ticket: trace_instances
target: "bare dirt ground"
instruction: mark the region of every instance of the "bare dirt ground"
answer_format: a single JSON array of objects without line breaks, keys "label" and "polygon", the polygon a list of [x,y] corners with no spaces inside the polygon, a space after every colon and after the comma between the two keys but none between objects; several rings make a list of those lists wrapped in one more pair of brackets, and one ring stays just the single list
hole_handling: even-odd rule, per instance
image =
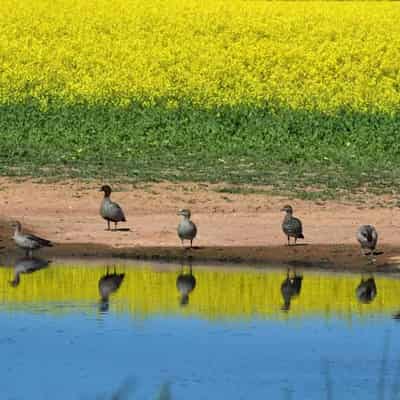
[{"label": "bare dirt ground", "polygon": [[[19,220],[27,230],[56,242],[55,248],[43,250],[39,254],[57,256],[77,256],[128,257],[145,259],[174,260],[191,255],[197,260],[214,262],[218,261],[275,264],[284,264],[335,269],[395,271],[400,267],[400,211],[398,207],[381,206],[395,203],[393,197],[371,197],[363,204],[334,201],[325,202],[305,201],[261,194],[242,194],[220,193],[216,190],[224,185],[169,183],[135,185],[116,185],[111,198],[120,204],[124,210],[128,221],[119,226],[130,230],[113,232],[105,231],[106,223],[98,214],[102,195],[98,190],[103,182],[85,183],[81,182],[35,183],[31,180],[17,182],[8,178],[0,178],[0,237],[1,255],[22,251],[16,250],[11,238],[12,232],[10,221]],[[355,233],[358,226],[367,223],[375,225],[380,235],[378,245],[383,254],[378,256],[375,264],[369,264],[367,258],[362,256],[355,238]],[[289,202],[303,222],[305,239],[302,245],[287,247],[285,237],[281,230],[283,215],[279,208]],[[177,237],[176,228],[180,218],[175,214],[179,208],[191,208],[193,221],[199,226],[194,250],[183,250]]]}]

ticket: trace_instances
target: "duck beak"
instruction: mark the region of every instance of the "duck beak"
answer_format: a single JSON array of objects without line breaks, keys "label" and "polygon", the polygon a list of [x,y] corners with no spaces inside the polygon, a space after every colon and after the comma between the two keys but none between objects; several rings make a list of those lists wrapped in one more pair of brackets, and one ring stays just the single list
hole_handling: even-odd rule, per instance
[{"label": "duck beak", "polygon": [[104,190],[102,189],[97,190],[100,192],[101,192]]},{"label": "duck beak", "polygon": [[287,210],[285,208],[281,208],[280,211],[283,212]]}]

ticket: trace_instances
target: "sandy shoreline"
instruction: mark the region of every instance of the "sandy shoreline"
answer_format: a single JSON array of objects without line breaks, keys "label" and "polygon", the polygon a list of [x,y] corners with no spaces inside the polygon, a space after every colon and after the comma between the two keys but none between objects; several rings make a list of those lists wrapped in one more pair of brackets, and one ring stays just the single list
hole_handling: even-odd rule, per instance
[{"label": "sandy shoreline", "polygon": [[[105,231],[106,224],[98,214],[102,194],[97,191],[103,182],[84,183],[80,182],[36,183],[29,181],[17,182],[7,178],[0,178],[2,205],[0,211],[0,256],[23,254],[16,249],[11,239],[12,231],[9,222],[16,219],[21,221],[26,230],[46,237],[57,244],[54,248],[43,250],[37,255],[68,257],[117,257],[150,260],[178,261],[189,256],[201,262],[218,262],[287,265],[338,270],[351,270],[400,271],[400,243],[398,239],[400,228],[400,210],[396,207],[383,207],[379,204],[389,204],[393,199],[379,197],[369,198],[366,204],[355,204],[340,202],[320,202],[297,200],[263,194],[237,194],[216,192],[216,185],[167,183],[137,186],[119,184],[112,196],[124,209],[128,222],[120,225],[123,231],[113,232]],[[365,222],[375,225],[379,233],[378,248],[384,253],[379,255],[375,264],[369,264],[367,258],[361,256],[355,237],[356,228]],[[283,215],[279,208],[289,202],[303,222],[305,239],[301,245],[288,247],[281,229]],[[176,234],[176,228],[179,221],[175,211],[184,207],[190,208],[199,231],[194,250],[183,250]]]}]

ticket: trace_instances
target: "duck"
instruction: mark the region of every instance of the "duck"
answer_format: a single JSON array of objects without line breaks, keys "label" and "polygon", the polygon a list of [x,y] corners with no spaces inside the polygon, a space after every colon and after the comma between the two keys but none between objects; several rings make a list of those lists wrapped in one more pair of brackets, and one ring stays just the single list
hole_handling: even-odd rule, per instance
[{"label": "duck", "polygon": [[180,294],[180,300],[179,302],[181,306],[186,306],[189,302],[189,294],[195,289],[196,285],[196,279],[192,272],[192,266],[190,263],[189,273],[184,273],[183,266],[180,273],[177,278],[176,282],[176,286]]},{"label": "duck", "polygon": [[24,257],[19,259],[15,262],[14,269],[14,279],[10,283],[11,286],[16,287],[20,284],[20,276],[22,273],[26,274],[34,272],[48,267],[51,262],[50,260],[46,260],[41,258],[33,257]]},{"label": "duck", "polygon": [[100,209],[100,213],[101,217],[107,221],[107,230],[110,231],[110,222],[114,222],[115,226],[114,227],[114,231],[116,231],[118,222],[126,222],[126,218],[122,209],[117,203],[112,201],[110,197],[112,191],[110,185],[103,185],[99,191],[104,192],[104,197],[101,203]]},{"label": "duck", "polygon": [[302,285],[303,276],[298,275],[294,271],[294,276],[290,279],[290,270],[288,269],[286,278],[281,285],[281,292],[284,302],[284,303],[281,309],[284,311],[289,311],[291,303],[292,298],[299,296],[301,291]]},{"label": "duck", "polygon": [[193,241],[197,234],[197,228],[195,224],[190,220],[191,214],[191,213],[189,209],[182,209],[176,214],[183,217],[182,221],[179,224],[177,230],[178,235],[182,243],[182,247],[184,244],[184,240],[189,240],[190,242],[190,248],[192,248],[192,245]]},{"label": "duck", "polygon": [[288,246],[290,246],[290,238],[292,237],[294,238],[294,242],[296,245],[297,239],[304,239],[302,224],[300,219],[293,216],[293,209],[290,205],[286,205],[280,210],[286,213],[284,219],[282,223],[282,229],[284,233],[287,237],[288,242]]},{"label": "duck", "polygon": [[378,235],[377,231],[374,226],[370,225],[362,225],[358,228],[356,236],[359,243],[361,247],[361,255],[368,255],[373,254],[377,244],[378,239]]},{"label": "duck", "polygon": [[109,273],[108,267],[106,274],[99,279],[98,286],[100,297],[100,311],[108,311],[109,307],[109,298],[111,294],[117,291],[120,287],[124,279],[125,275],[124,273],[117,274],[114,268],[114,273]]},{"label": "duck", "polygon": [[22,232],[22,224],[18,221],[12,222],[12,226],[15,230],[14,233],[13,238],[17,246],[25,250],[26,256],[32,257],[33,251],[39,249],[43,247],[51,247],[53,246],[52,242],[46,239],[36,236],[32,234],[27,234]]},{"label": "duck", "polygon": [[360,282],[356,289],[356,296],[360,303],[367,304],[372,302],[375,298],[377,294],[377,289],[375,281],[373,277],[369,277],[368,279],[364,279],[364,277],[362,277]]}]

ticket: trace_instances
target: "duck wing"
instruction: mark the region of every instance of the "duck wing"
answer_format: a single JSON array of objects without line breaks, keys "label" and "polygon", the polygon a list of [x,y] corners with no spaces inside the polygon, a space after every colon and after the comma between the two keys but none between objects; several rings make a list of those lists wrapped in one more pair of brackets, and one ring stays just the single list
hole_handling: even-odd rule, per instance
[{"label": "duck wing", "polygon": [[284,220],[283,225],[284,232],[288,234],[302,235],[303,230],[301,220],[295,217],[290,217],[292,218],[286,219]]},{"label": "duck wing", "polygon": [[111,216],[113,220],[125,222],[126,220],[124,213],[122,209],[119,204],[114,202],[110,202],[109,209],[110,216]]},{"label": "duck wing", "polygon": [[183,220],[178,226],[178,236],[182,239],[191,240],[195,238],[197,234],[197,228],[195,224],[191,221],[187,220]]},{"label": "duck wing", "polygon": [[295,229],[300,233],[302,233],[303,232],[302,223],[300,219],[295,217],[292,218],[293,222],[294,229]]},{"label": "duck wing", "polygon": [[114,274],[116,273],[112,274],[104,275],[104,276],[100,278],[98,285],[101,295],[107,296],[114,292],[118,290],[121,285],[125,275],[124,273],[120,274]]},{"label": "duck wing", "polygon": [[362,235],[366,238],[368,242],[372,242],[373,238],[373,230],[371,226],[367,225],[363,231],[362,230]]},{"label": "duck wing", "polygon": [[369,226],[369,230],[368,239],[370,241],[376,245],[377,240],[378,238],[378,234],[376,230],[373,226]]},{"label": "duck wing", "polygon": [[26,239],[27,239],[37,243],[41,246],[47,247],[51,247],[53,246],[52,242],[48,240],[37,236],[32,234],[27,234],[25,235]]}]

